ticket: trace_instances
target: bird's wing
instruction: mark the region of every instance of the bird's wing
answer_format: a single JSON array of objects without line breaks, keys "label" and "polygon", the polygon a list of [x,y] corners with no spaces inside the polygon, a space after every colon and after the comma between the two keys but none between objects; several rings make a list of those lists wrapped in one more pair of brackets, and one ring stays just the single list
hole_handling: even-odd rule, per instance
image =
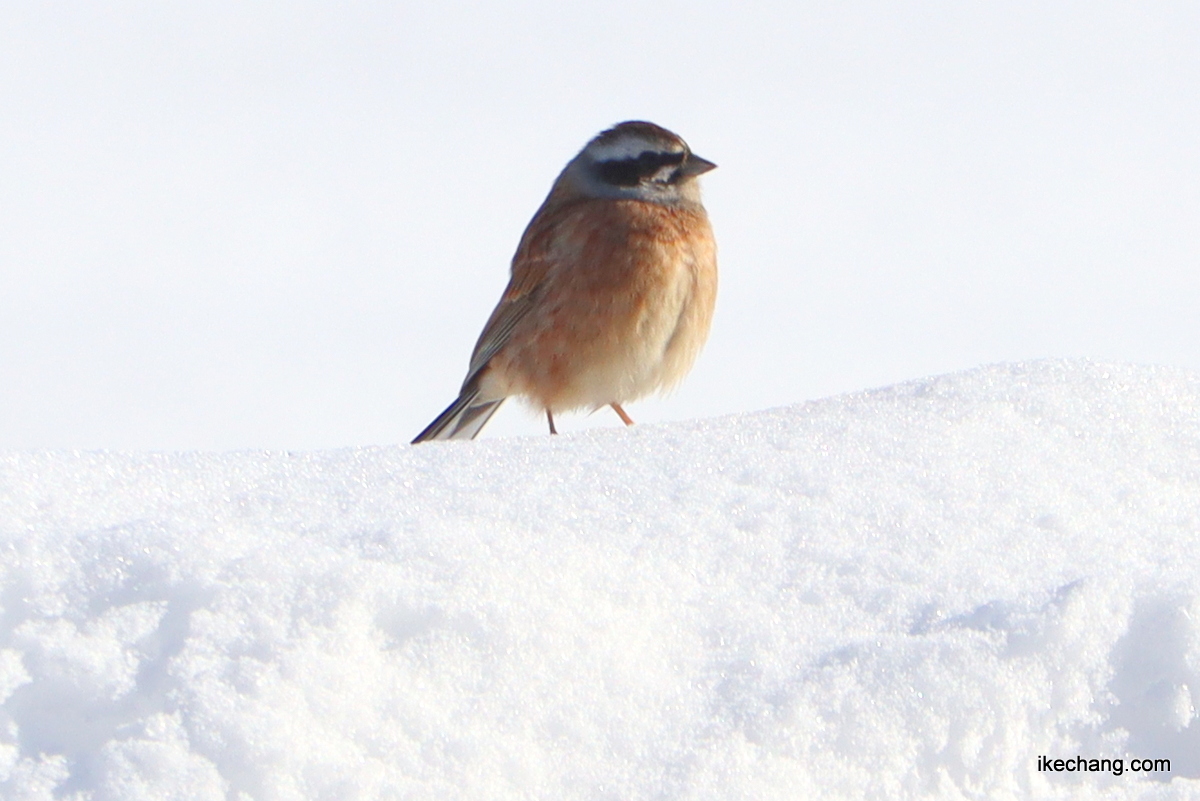
[{"label": "bird's wing", "polygon": [[480,372],[497,352],[507,343],[513,329],[520,320],[524,318],[536,303],[537,287],[532,287],[529,291],[510,297],[512,283],[493,312],[483,330],[473,352],[468,373],[463,385],[464,389],[472,384]]},{"label": "bird's wing", "polygon": [[549,201],[534,217],[523,236],[513,260],[510,281],[501,299],[488,320],[475,346],[467,376],[463,383],[464,390],[472,384],[489,361],[508,341],[514,328],[537,304],[553,267],[561,258],[559,237],[556,232],[562,231],[565,224],[564,218],[577,211],[576,204],[564,204],[551,209]]}]

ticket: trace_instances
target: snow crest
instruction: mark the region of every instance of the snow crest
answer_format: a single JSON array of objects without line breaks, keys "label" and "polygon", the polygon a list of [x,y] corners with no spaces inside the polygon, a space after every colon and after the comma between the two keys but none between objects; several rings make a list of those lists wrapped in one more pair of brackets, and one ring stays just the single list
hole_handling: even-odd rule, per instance
[{"label": "snow crest", "polygon": [[[1054,361],[1003,365],[780,409],[713,420],[551,437],[302,453],[10,453],[0,457],[0,790],[5,799],[375,799],[1193,798],[1200,793],[1200,379],[1174,369]],[[1040,759],[1122,760],[1123,772],[1039,770]],[[1131,759],[1170,759],[1170,770],[1132,771]]]}]

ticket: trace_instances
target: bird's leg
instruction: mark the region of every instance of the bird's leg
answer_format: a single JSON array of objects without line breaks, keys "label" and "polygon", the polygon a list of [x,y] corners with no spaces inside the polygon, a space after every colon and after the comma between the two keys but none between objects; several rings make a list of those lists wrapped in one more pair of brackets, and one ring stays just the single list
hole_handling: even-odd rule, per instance
[{"label": "bird's leg", "polygon": [[634,425],[634,421],[632,420],[618,403],[614,402],[610,404],[610,405],[619,416],[626,426],[630,426]]},{"label": "bird's leg", "polygon": [[555,435],[558,433],[556,429],[551,411],[548,409],[546,409],[546,414],[549,426],[549,431],[551,435]]}]

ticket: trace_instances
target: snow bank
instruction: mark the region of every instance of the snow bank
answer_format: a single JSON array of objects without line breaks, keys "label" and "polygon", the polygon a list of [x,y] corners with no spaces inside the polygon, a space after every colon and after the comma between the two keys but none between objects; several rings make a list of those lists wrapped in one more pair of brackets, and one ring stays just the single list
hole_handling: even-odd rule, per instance
[{"label": "snow bank", "polygon": [[[11,453],[0,459],[0,791],[6,799],[656,799],[1196,797],[1200,789],[1200,376],[1162,368],[1045,362],[994,367],[771,411],[699,422],[564,436],[305,453],[159,454]],[[1038,757],[1108,759],[1111,769],[1085,773],[1038,770]],[[1131,758],[1171,759],[1171,771],[1131,771]]]}]

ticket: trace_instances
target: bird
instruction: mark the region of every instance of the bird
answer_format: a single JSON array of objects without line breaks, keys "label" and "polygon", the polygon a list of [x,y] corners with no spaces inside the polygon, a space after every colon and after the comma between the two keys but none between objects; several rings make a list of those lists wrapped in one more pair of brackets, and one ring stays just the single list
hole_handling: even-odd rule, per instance
[{"label": "bird", "polygon": [[716,245],[697,179],[718,165],[693,153],[682,137],[654,123],[636,120],[619,123],[596,135],[564,168],[525,229],[512,260],[510,281],[477,341],[458,398],[413,440],[413,444],[433,440],[474,439],[507,397],[520,397],[545,414],[551,434],[557,434],[554,415],[572,410],[610,406],[627,426],[634,423],[622,406],[656,391],[665,392],[677,385],[692,366],[708,336],[717,294]]}]

